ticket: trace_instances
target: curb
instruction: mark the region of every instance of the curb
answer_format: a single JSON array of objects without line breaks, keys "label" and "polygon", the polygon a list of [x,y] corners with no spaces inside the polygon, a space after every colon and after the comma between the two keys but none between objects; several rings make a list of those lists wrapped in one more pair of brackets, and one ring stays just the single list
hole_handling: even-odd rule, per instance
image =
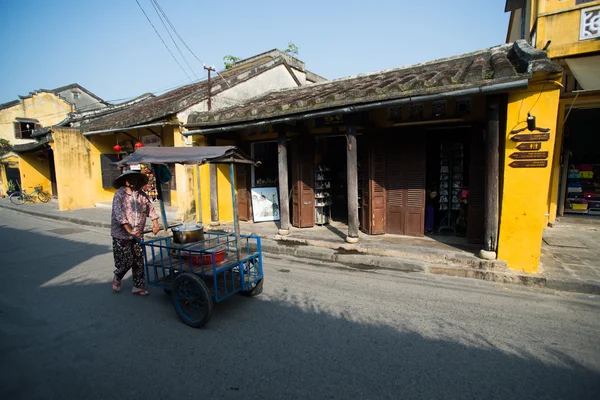
[{"label": "curb", "polygon": [[[531,275],[514,272],[508,270],[505,262],[496,260],[487,263],[458,253],[445,255],[442,260],[438,259],[416,260],[393,256],[393,257],[361,252],[349,253],[342,248],[336,249],[311,245],[309,240],[272,239],[261,237],[262,251],[271,255],[283,255],[309,259],[324,262],[330,262],[343,264],[365,270],[386,269],[410,273],[415,272],[476,279],[502,283],[514,284],[587,294],[600,295],[600,282],[550,279],[540,275]],[[92,221],[79,218],[49,214],[41,212],[13,207],[0,204],[0,208],[43,218],[69,222],[81,225],[110,229],[112,224]],[[435,264],[441,261],[449,264]],[[407,254],[404,252],[393,252],[400,254]]]},{"label": "curb", "polygon": [[34,216],[74,223],[80,225],[111,229],[111,223],[96,222],[74,217],[63,216],[57,215],[47,214],[42,212],[25,209],[19,209],[15,207],[7,206],[3,204],[0,204],[0,208],[3,208],[9,210]]}]

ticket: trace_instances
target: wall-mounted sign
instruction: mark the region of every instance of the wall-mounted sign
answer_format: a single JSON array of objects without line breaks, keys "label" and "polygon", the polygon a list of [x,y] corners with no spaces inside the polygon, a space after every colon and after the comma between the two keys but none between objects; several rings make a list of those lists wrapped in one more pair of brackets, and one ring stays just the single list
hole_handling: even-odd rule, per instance
[{"label": "wall-mounted sign", "polygon": [[520,159],[546,159],[548,156],[548,151],[526,151],[524,152],[517,152],[510,154],[510,158],[519,160]]},{"label": "wall-mounted sign", "polygon": [[510,167],[515,168],[543,168],[547,167],[549,161],[545,160],[524,160],[522,161],[514,161],[509,164]]},{"label": "wall-mounted sign", "polygon": [[511,138],[512,141],[519,142],[532,142],[547,141],[551,138],[550,137],[549,133],[544,133],[540,134],[519,134],[512,137]]},{"label": "wall-mounted sign", "polygon": [[160,147],[161,145],[161,139],[158,137],[154,135],[146,135],[141,138],[141,142],[147,147]]},{"label": "wall-mounted sign", "polygon": [[540,150],[542,145],[540,142],[530,142],[526,143],[520,143],[520,144],[516,146],[516,149],[523,151],[532,150]]}]

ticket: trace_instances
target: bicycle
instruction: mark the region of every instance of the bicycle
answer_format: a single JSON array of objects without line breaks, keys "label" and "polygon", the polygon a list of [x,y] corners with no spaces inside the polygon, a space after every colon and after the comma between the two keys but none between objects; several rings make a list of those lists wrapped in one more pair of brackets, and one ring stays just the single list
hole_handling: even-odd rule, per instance
[{"label": "bicycle", "polygon": [[34,191],[30,194],[26,193],[26,190],[24,189],[21,191],[12,193],[9,198],[12,203],[16,205],[21,205],[27,202],[35,202],[38,198],[42,203],[47,203],[51,197],[48,193],[43,191],[42,186],[36,186]]}]

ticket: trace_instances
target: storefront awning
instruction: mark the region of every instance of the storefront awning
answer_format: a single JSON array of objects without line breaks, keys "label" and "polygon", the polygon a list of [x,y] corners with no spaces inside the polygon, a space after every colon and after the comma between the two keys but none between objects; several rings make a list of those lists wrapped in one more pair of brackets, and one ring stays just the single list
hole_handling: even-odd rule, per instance
[{"label": "storefront awning", "polygon": [[566,60],[569,68],[572,72],[578,82],[584,90],[600,90],[600,56],[593,56],[589,57],[585,57],[569,59]]},{"label": "storefront awning", "polygon": [[114,164],[121,166],[136,164],[166,164],[170,163],[191,164],[220,163],[229,163],[256,164],[253,160],[235,146],[208,146],[204,147],[145,147],[138,149],[129,156]]}]

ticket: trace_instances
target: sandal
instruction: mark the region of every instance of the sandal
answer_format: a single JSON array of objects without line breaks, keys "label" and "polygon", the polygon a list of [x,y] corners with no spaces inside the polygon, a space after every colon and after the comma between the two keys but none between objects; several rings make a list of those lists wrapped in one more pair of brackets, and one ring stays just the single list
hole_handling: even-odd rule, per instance
[{"label": "sandal", "polygon": [[150,293],[147,290],[139,288],[134,287],[132,290],[132,294],[144,297],[149,296]]},{"label": "sandal", "polygon": [[112,290],[115,292],[119,292],[120,290],[121,284],[120,280],[118,280],[115,276],[113,279],[112,286]]}]

